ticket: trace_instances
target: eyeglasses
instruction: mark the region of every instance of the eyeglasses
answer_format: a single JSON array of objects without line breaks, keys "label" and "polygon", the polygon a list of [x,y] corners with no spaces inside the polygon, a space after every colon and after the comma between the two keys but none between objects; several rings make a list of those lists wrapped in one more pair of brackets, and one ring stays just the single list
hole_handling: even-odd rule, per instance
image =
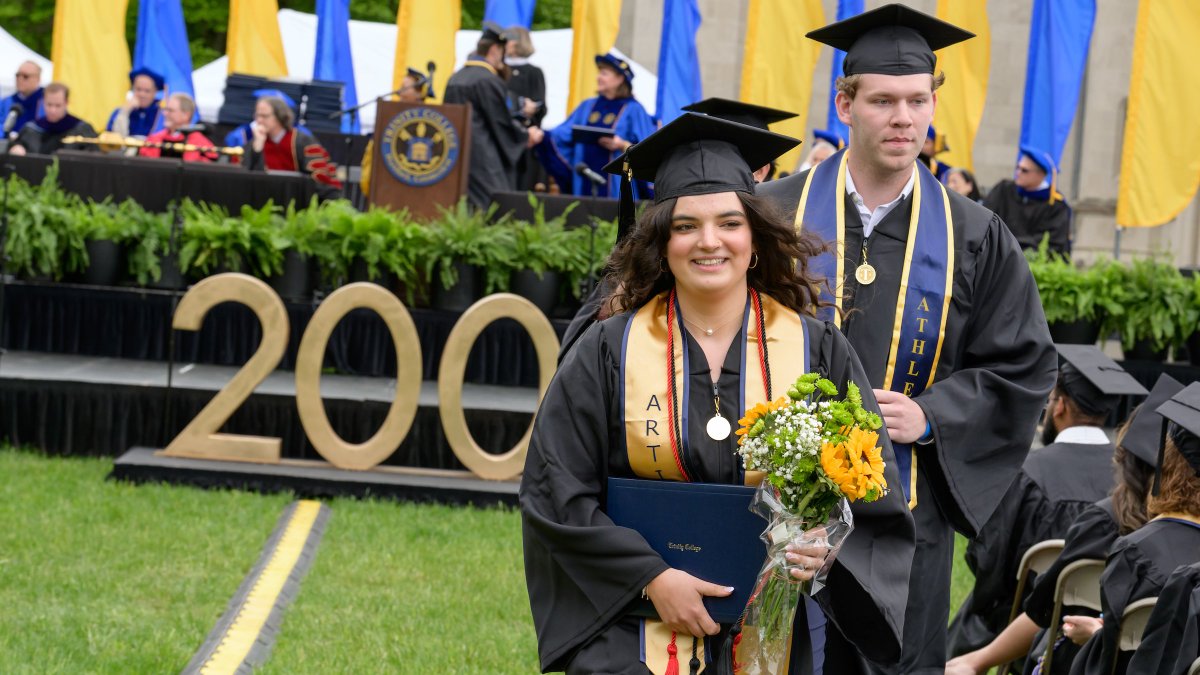
[{"label": "eyeglasses", "polygon": [[1019,166],[1015,169],[1019,173],[1025,174],[1026,173],[1032,173],[1034,169],[1027,167]]},{"label": "eyeglasses", "polygon": [[18,72],[15,74],[17,78],[26,79],[37,77],[35,73],[26,73]]}]

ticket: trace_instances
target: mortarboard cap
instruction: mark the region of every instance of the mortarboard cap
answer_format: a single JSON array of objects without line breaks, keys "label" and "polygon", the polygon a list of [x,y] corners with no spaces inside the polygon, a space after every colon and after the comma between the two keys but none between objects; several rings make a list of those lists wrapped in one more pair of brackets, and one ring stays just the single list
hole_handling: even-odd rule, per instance
[{"label": "mortarboard cap", "polygon": [[611,54],[599,54],[595,56],[595,63],[597,67],[604,66],[610,67],[620,73],[628,83],[632,84],[634,74],[628,61],[610,53]]},{"label": "mortarboard cap", "polygon": [[252,93],[256,99],[267,97],[273,97],[282,99],[288,106],[294,110],[296,109],[296,103],[292,98],[282,91],[278,89],[265,88],[256,90]]},{"label": "mortarboard cap", "polygon": [[1147,398],[1134,413],[1120,445],[1150,466],[1156,466],[1158,462],[1162,438],[1161,434],[1163,419],[1157,411],[1159,407],[1177,393],[1183,389],[1183,385],[1169,375],[1161,374]]},{"label": "mortarboard cap", "polygon": [[129,72],[129,80],[132,85],[137,76],[145,76],[150,78],[154,83],[156,90],[161,91],[165,88],[165,81],[163,76],[150,69],[145,67],[140,67]]},{"label": "mortarboard cap", "polygon": [[798,139],[708,115],[686,112],[642,141],[628,148],[624,154],[603,168],[606,172],[622,176],[618,231],[618,241],[632,229],[634,218],[630,179],[654,181],[655,203],[674,197],[729,192],[755,193],[755,183],[751,169],[764,166],[801,143]]},{"label": "mortarboard cap", "polygon": [[899,4],[890,4],[808,32],[807,37],[846,52],[843,67],[843,75],[870,73],[889,75],[934,74],[936,60],[933,51],[973,38],[974,34],[932,16]]},{"label": "mortarboard cap", "polygon": [[796,113],[723,98],[711,97],[681,108],[681,110],[705,114],[761,129],[767,130],[770,124],[797,117]]},{"label": "mortarboard cap", "polygon": [[508,38],[504,30],[496,23],[489,21],[484,21],[482,25],[481,39],[485,39],[500,43],[506,43]]},{"label": "mortarboard cap", "polygon": [[407,75],[415,79],[415,88],[422,94],[423,98],[429,98],[433,97],[433,93],[431,89],[431,83],[429,77],[424,73],[412,67],[407,67]]},{"label": "mortarboard cap", "polygon": [[1174,424],[1171,435],[1173,442],[1199,477],[1200,475],[1200,382],[1194,382],[1174,395],[1157,409],[1161,416]]},{"label": "mortarboard cap", "polygon": [[1107,416],[1114,408],[1122,395],[1147,395],[1147,390],[1128,373],[1093,345],[1056,344],[1061,361],[1059,375],[1059,385],[1085,414]]},{"label": "mortarboard cap", "polygon": [[1036,164],[1047,174],[1053,174],[1057,172],[1057,167],[1052,157],[1046,152],[1032,146],[1022,145],[1020,148],[1020,154],[1027,157]]},{"label": "mortarboard cap", "polygon": [[813,135],[815,139],[827,142],[831,145],[840,150],[846,146],[846,141],[841,135],[831,131],[825,130],[814,130]]}]

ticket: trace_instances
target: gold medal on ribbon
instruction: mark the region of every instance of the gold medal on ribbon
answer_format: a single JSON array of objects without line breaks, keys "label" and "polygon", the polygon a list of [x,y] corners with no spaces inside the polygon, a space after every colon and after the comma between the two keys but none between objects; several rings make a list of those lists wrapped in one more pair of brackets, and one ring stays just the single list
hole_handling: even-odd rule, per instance
[{"label": "gold medal on ribbon", "polygon": [[864,262],[855,270],[855,279],[862,285],[871,285],[875,280],[877,275],[874,267],[868,263]]}]

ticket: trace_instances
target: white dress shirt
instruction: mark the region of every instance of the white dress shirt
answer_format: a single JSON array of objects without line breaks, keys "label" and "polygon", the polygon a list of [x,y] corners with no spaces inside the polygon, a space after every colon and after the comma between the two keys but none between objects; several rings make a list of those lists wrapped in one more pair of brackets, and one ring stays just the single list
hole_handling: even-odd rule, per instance
[{"label": "white dress shirt", "polygon": [[845,184],[847,192],[856,206],[864,229],[864,239],[870,236],[875,226],[885,218],[902,200],[910,195],[914,188],[917,173],[915,165],[912,175],[898,197],[890,202],[879,206],[872,212],[865,204],[863,199],[856,189],[849,168],[847,167]]}]

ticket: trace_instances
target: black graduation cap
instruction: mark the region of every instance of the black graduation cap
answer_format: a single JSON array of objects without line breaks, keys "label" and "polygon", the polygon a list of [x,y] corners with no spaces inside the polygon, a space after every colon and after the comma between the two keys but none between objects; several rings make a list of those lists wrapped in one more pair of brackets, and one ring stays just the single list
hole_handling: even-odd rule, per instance
[{"label": "black graduation cap", "polygon": [[491,21],[483,21],[482,28],[481,39],[486,39],[501,43],[506,43],[508,38],[503,28]]},{"label": "black graduation cap", "polygon": [[419,70],[408,66],[407,71],[407,75],[414,78],[416,90],[420,92],[423,98],[431,98],[435,95],[432,90],[432,83],[427,75]]},{"label": "black graduation cap", "polygon": [[933,74],[936,62],[933,51],[973,38],[974,34],[932,16],[899,4],[890,4],[806,33],[807,37],[847,52],[842,66],[844,75],[871,73],[890,75]]},{"label": "black graduation cap", "polygon": [[[1200,382],[1194,382],[1177,393],[1157,408],[1158,412],[1164,419],[1174,423],[1171,433],[1172,440],[1199,477],[1200,475]],[[1156,493],[1158,485],[1156,478]]]},{"label": "black graduation cap", "polygon": [[1149,465],[1156,466],[1158,462],[1162,438],[1161,433],[1163,418],[1156,412],[1160,406],[1185,387],[1169,375],[1161,374],[1147,398],[1135,412],[1131,420],[1121,443],[1122,447]]},{"label": "black graduation cap", "polygon": [[1147,395],[1147,390],[1128,373],[1093,345],[1062,344],[1055,346],[1062,361],[1059,371],[1059,385],[1084,413],[1092,415],[1107,415],[1118,403],[1122,394]]},{"label": "black graduation cap", "polygon": [[154,83],[156,90],[161,91],[165,88],[165,80],[163,76],[152,70],[146,67],[142,67],[132,70],[129,74],[129,78],[131,86],[136,78],[143,75],[150,78]]},{"label": "black graduation cap", "polygon": [[681,110],[705,114],[761,129],[767,130],[770,124],[797,117],[797,113],[767,107],[724,98],[713,97],[682,107]]},{"label": "black graduation cap", "polygon": [[713,116],[687,112],[628,149],[624,154],[603,168],[606,172],[622,176],[618,232],[618,241],[633,228],[634,216],[630,180],[636,179],[654,182],[655,203],[678,196],[709,194],[733,191],[755,193],[754,169],[763,166],[800,144],[798,139]]}]

